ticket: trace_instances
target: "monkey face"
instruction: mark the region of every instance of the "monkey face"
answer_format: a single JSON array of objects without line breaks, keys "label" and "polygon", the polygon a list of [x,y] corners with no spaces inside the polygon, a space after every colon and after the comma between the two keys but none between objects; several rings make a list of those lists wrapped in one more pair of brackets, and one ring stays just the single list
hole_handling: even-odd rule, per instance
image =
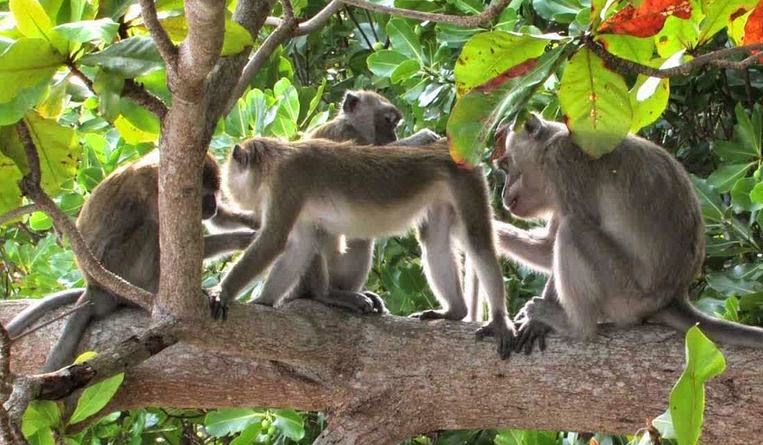
[{"label": "monkey face", "polygon": [[342,105],[342,111],[348,118],[353,127],[362,138],[359,142],[364,144],[385,145],[397,140],[395,129],[402,118],[401,112],[384,97],[370,91],[348,91]]}]

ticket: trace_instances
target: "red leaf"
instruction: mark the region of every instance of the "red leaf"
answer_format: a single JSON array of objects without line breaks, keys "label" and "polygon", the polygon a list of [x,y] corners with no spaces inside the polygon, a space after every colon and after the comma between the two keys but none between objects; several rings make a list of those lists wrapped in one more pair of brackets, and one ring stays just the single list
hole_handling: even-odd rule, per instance
[{"label": "red leaf", "polygon": [[[744,30],[743,44],[747,45],[757,43],[763,43],[763,0],[762,0],[748,17]],[[759,57],[759,61],[763,64],[763,56]],[[753,53],[758,53],[758,51],[754,51]]]},{"label": "red leaf", "polygon": [[639,37],[647,37],[652,36],[660,32],[667,17],[672,15],[687,20],[691,15],[691,5],[689,0],[645,0],[638,9],[628,5],[600,25],[598,32],[602,33],[623,34]]},{"label": "red leaf", "polygon": [[488,92],[500,86],[510,79],[523,76],[532,70],[537,63],[538,58],[531,58],[523,62],[508,69],[502,73],[475,88],[477,90],[485,92]]}]

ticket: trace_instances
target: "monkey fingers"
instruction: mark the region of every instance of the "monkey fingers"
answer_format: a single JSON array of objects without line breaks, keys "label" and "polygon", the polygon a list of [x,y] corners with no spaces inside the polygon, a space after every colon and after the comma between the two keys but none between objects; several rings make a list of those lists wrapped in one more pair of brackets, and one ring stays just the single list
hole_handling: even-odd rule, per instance
[{"label": "monkey fingers", "polygon": [[363,291],[363,294],[367,297],[373,301],[374,312],[381,315],[388,314],[389,310],[387,309],[383,300],[379,295],[371,291]]},{"label": "monkey fingers", "polygon": [[514,344],[514,352],[523,352],[528,355],[532,352],[535,342],[538,342],[539,351],[544,351],[546,348],[545,337],[552,330],[549,326],[537,320],[531,320],[527,318],[524,318],[521,323],[517,337]]},{"label": "monkey fingers", "polygon": [[334,289],[330,291],[328,295],[322,296],[318,295],[313,297],[315,300],[327,305],[333,306],[345,309],[358,314],[365,314],[384,313],[386,309],[379,296],[370,291],[358,292]]},{"label": "monkey fingers", "polygon": [[439,319],[456,320],[461,320],[462,317],[457,318],[448,310],[424,310],[426,311],[417,312],[409,315],[410,318],[417,318],[420,320],[435,320]]},{"label": "monkey fingers", "polygon": [[476,331],[477,340],[483,340],[488,337],[492,337],[496,339],[497,347],[497,351],[501,359],[508,359],[514,347],[515,338],[515,334],[508,324],[506,320],[497,318]]}]

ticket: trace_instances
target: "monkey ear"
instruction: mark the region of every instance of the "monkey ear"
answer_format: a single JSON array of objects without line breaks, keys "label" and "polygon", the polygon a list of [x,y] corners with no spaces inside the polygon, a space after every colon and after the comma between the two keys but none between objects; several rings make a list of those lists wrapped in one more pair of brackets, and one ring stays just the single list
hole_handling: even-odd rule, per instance
[{"label": "monkey ear", "polygon": [[345,95],[342,106],[343,112],[350,113],[354,111],[360,100],[359,96],[352,92],[348,91]]},{"label": "monkey ear", "polygon": [[544,127],[543,121],[534,113],[531,113],[525,122],[524,127],[525,130],[531,138],[536,139],[540,136]]},{"label": "monkey ear", "polygon": [[248,165],[249,161],[249,155],[247,150],[243,149],[240,145],[236,144],[233,149],[232,157],[234,161],[241,165]]}]

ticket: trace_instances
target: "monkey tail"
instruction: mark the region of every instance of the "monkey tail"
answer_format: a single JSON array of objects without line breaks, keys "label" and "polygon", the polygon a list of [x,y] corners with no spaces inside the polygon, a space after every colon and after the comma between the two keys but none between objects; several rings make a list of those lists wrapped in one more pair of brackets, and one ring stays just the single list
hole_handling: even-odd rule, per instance
[{"label": "monkey tail", "polygon": [[676,300],[649,319],[684,332],[694,325],[699,323],[699,328],[712,340],[729,345],[733,345],[763,348],[763,328],[745,325],[720,319],[706,315],[694,307],[686,299],[681,298]]},{"label": "monkey tail", "polygon": [[52,294],[30,305],[14,317],[5,327],[10,337],[14,337],[26,330],[29,326],[45,314],[62,306],[75,303],[85,291],[85,288],[75,288]]}]

